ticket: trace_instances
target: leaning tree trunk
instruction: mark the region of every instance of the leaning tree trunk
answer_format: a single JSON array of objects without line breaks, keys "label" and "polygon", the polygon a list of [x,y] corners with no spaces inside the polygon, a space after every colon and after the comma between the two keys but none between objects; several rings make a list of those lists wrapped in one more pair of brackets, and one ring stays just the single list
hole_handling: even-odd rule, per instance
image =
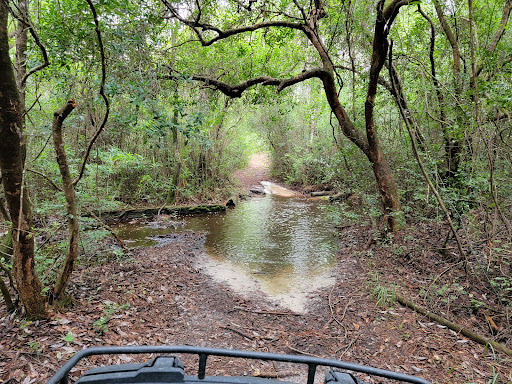
[{"label": "leaning tree trunk", "polygon": [[65,196],[69,235],[68,236],[68,244],[66,256],[63,267],[56,283],[53,293],[54,298],[60,298],[64,293],[71,276],[78,254],[79,229],[76,205],[75,185],[73,183],[70,173],[62,136],[62,126],[65,119],[73,110],[77,106],[73,100],[69,100],[60,110],[54,112],[54,117],[52,127],[53,138],[57,161],[62,178],[63,190]]},{"label": "leaning tree trunk", "polygon": [[367,155],[371,162],[373,170],[382,201],[385,213],[384,219],[389,229],[396,232],[403,224],[403,216],[398,197],[397,191],[392,172],[385,158],[378,140],[374,119],[374,109],[378,82],[381,71],[386,60],[389,44],[387,37],[389,32],[388,21],[384,16],[384,1],[381,0],[378,5],[377,10],[378,15],[376,20],[371,61],[369,81],[365,106],[365,118],[366,134],[369,146],[369,150]]},{"label": "leaning tree trunk", "polygon": [[11,61],[9,56],[8,33],[7,25],[8,17],[8,10],[5,2],[0,1],[0,138],[0,168],[2,173],[5,195],[12,223],[13,236],[13,271],[21,301],[29,317],[43,317],[45,313],[44,299],[41,294],[42,286],[35,272],[34,249],[34,235],[32,231],[32,220],[27,190],[25,189],[23,177],[23,156],[22,111],[20,110],[19,97]]},{"label": "leaning tree trunk", "polygon": [[398,230],[404,223],[400,219],[403,215],[398,196],[396,184],[391,169],[384,156],[380,146],[372,119],[369,127],[367,126],[367,139],[358,131],[350,119],[347,113],[340,103],[337,94],[334,79],[331,75],[322,77],[324,87],[324,91],[330,106],[339,123],[344,135],[359,148],[371,162],[374,175],[378,191],[381,197],[382,206],[385,214],[384,220],[388,229],[392,231]]},{"label": "leaning tree trunk", "polygon": [[332,111],[337,119],[343,134],[363,152],[371,163],[378,190],[381,197],[382,206],[384,213],[384,223],[389,230],[395,231],[401,228],[404,223],[403,212],[399,202],[396,184],[390,167],[380,146],[374,120],[374,108],[379,76],[386,59],[388,46],[387,38],[390,27],[398,11],[391,4],[389,9],[384,9],[385,0],[380,0],[377,9],[378,14],[375,28],[369,81],[365,106],[365,119],[366,135],[358,131],[340,102],[338,96],[338,90],[333,76],[334,68],[327,51],[315,34],[309,35],[311,41],[321,56],[326,72],[322,77],[325,94]]}]

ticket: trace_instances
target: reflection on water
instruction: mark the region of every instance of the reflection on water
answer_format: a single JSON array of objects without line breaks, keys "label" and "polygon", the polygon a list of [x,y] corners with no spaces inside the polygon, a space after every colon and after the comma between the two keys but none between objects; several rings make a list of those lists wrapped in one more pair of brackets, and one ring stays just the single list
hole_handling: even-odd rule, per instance
[{"label": "reflection on water", "polygon": [[274,279],[288,280],[293,277],[305,281],[312,274],[317,274],[328,269],[335,258],[337,243],[332,224],[327,219],[326,204],[315,200],[297,199],[268,195],[263,198],[257,198],[241,202],[235,209],[223,214],[212,215],[208,218],[196,217],[188,219],[186,227],[197,231],[201,230],[207,232],[206,246],[209,253],[217,258],[225,258],[230,261],[241,264],[260,280],[266,281]]},{"label": "reflection on water", "polygon": [[120,238],[132,241],[135,246],[146,245],[149,237],[190,230],[206,234],[206,248],[209,255],[220,265],[227,262],[259,281],[261,287],[270,295],[291,294],[302,290],[306,287],[315,285],[315,280],[319,280],[319,286],[329,284],[327,274],[334,263],[338,245],[333,223],[329,219],[328,209],[329,205],[326,201],[282,197],[274,195],[268,195],[262,198],[255,198],[243,201],[233,209],[223,213],[186,217],[183,226],[172,225],[170,229],[162,222],[134,228],[129,226],[119,229]]}]

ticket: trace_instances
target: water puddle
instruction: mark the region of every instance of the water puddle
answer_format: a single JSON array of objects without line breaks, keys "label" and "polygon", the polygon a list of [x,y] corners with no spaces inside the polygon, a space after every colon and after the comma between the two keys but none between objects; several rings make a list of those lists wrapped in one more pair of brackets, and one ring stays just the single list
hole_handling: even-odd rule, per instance
[{"label": "water puddle", "polygon": [[201,232],[206,234],[205,248],[208,255],[201,260],[198,267],[218,281],[228,285],[238,292],[245,293],[263,293],[276,302],[297,312],[305,312],[309,295],[315,290],[332,285],[335,281],[330,271],[335,262],[338,245],[336,233],[328,212],[329,204],[325,201],[286,197],[270,194],[263,197],[250,199],[239,203],[235,208],[223,213],[185,217],[181,223],[171,221],[167,223],[161,221],[141,226],[134,224],[118,228],[120,237],[129,241],[135,246],[146,246],[158,242],[158,236],[187,231]]}]

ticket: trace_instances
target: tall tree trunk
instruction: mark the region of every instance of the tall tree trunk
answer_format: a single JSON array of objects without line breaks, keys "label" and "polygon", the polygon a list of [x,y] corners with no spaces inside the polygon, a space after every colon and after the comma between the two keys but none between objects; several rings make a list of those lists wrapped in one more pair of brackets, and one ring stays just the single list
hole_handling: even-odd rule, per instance
[{"label": "tall tree trunk", "polygon": [[[383,16],[384,1],[380,0],[377,11],[378,13],[375,30],[371,62],[370,75],[365,106],[365,115],[366,137],[357,130],[347,113],[340,103],[333,75],[333,69],[330,59],[323,59],[324,66],[331,74],[322,77],[325,93],[332,111],[335,115],[345,136],[361,149],[371,163],[378,190],[380,194],[384,215],[385,224],[389,230],[395,231],[403,227],[403,213],[399,201],[396,184],[390,167],[383,153],[379,142],[374,120],[374,107],[377,90],[379,75],[386,59],[388,46],[387,37],[389,30],[387,23],[393,23]],[[321,43],[317,42],[313,38],[313,43],[323,58],[328,56]]]},{"label": "tall tree trunk", "polygon": [[[463,85],[461,75],[461,55],[458,44],[459,44],[456,36],[451,29],[445,17],[444,13],[438,0],[433,0],[435,9],[442,28],[449,43],[452,49],[452,69],[454,80],[454,90],[456,103],[454,112],[455,114],[454,119],[459,126],[463,126],[464,116],[464,111],[461,110],[462,97],[461,96]],[[458,172],[464,149],[464,140],[459,137],[449,132],[448,127],[443,122],[442,126],[443,130],[443,138],[445,146],[445,156],[446,170],[443,177],[449,183],[454,180]]]},{"label": "tall tree trunk", "polygon": [[34,249],[34,235],[32,231],[32,218],[29,204],[28,193],[24,185],[23,156],[24,137],[22,131],[22,110],[20,109],[19,96],[12,64],[9,57],[8,34],[7,24],[8,18],[8,10],[4,1],[0,1],[0,138],[0,165],[5,195],[12,223],[13,235],[13,271],[21,301],[28,316],[36,318],[45,316],[44,298],[41,294],[42,286],[35,272]]},{"label": "tall tree trunk", "polygon": [[54,112],[54,117],[52,126],[52,130],[55,150],[63,185],[63,189],[66,201],[66,209],[68,224],[68,244],[66,256],[64,264],[53,291],[54,298],[60,298],[64,293],[71,276],[78,254],[78,249],[79,229],[76,205],[75,185],[73,183],[70,173],[62,136],[62,126],[65,119],[73,110],[77,106],[73,100],[69,100],[60,110]]},{"label": "tall tree trunk", "polygon": [[[391,169],[384,156],[380,147],[373,121],[373,112],[365,117],[372,119],[367,127],[367,131],[368,141],[355,127],[345,110],[341,105],[337,96],[334,80],[333,76],[326,76],[323,79],[325,93],[330,106],[336,117],[345,136],[362,150],[371,163],[378,190],[381,197],[382,206],[385,214],[384,218],[388,229],[394,231],[398,230],[403,224],[401,219],[402,211],[399,201],[396,184]],[[372,145],[368,144],[371,139]]]},{"label": "tall tree trunk", "polygon": [[28,48],[28,22],[29,0],[18,0],[17,9],[19,13],[19,19],[16,26],[15,36],[16,54],[16,59],[15,63],[16,67],[16,80],[19,92],[20,108],[22,115],[22,119],[23,129],[25,125],[26,98],[25,95],[27,67],[27,56],[26,52]]},{"label": "tall tree trunk", "polygon": [[399,203],[396,185],[389,165],[385,159],[379,142],[374,120],[374,108],[379,77],[381,71],[386,60],[389,46],[387,37],[388,25],[387,27],[388,20],[383,16],[384,6],[384,0],[381,0],[378,5],[371,61],[369,81],[365,106],[365,118],[366,134],[369,146],[369,151],[367,155],[371,162],[377,184],[381,197],[385,215],[384,219],[389,229],[395,231],[405,224],[399,218],[402,211]]},{"label": "tall tree trunk", "polygon": [[[175,107],[172,120],[172,140],[173,156],[175,164],[173,171],[172,180],[171,185],[168,192],[166,200],[167,204],[174,204],[176,201],[176,197],[179,185],[179,179],[181,172],[182,165],[180,153],[179,140],[177,125],[178,123],[178,109]],[[174,98],[176,104],[178,100],[178,85],[176,82],[175,87],[175,93]]]}]

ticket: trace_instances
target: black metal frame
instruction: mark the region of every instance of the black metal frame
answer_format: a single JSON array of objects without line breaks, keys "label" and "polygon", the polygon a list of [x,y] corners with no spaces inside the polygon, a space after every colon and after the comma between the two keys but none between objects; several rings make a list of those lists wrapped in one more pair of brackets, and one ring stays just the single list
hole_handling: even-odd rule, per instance
[{"label": "black metal frame", "polygon": [[344,369],[355,372],[392,379],[404,382],[420,384],[432,384],[426,380],[414,376],[347,362],[313,357],[293,355],[258,352],[188,346],[123,346],[119,347],[96,347],[85,349],[75,354],[46,384],[68,384],[69,380],[69,373],[74,366],[81,360],[89,356],[102,355],[137,354],[166,354],[173,353],[198,355],[199,359],[198,373],[197,375],[200,380],[205,379],[207,360],[208,356],[233,357],[245,359],[279,361],[307,365],[308,369],[307,384],[313,384],[316,372],[318,366],[323,366]]}]

